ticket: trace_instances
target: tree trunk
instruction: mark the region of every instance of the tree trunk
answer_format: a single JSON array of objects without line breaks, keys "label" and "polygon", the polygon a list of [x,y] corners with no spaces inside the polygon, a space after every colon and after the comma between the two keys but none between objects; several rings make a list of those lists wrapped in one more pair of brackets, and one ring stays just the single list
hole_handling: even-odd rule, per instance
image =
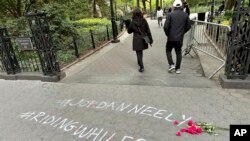
[{"label": "tree trunk", "polygon": [[150,12],[152,12],[152,0],[150,0]]},{"label": "tree trunk", "polygon": [[156,0],[156,11],[157,11],[159,4],[159,0]]},{"label": "tree trunk", "polygon": [[144,11],[146,11],[146,0],[142,0],[143,6]]},{"label": "tree trunk", "polygon": [[17,5],[16,3],[17,7],[16,5],[17,14],[20,18],[22,15],[22,11],[21,6],[22,8],[21,3],[22,0],[17,0]]},{"label": "tree trunk", "polygon": [[93,17],[96,18],[97,18],[98,12],[97,14],[96,4],[96,0],[93,0]]},{"label": "tree trunk", "polygon": [[227,0],[226,3],[226,8],[224,9],[228,10],[231,10],[233,8],[235,1],[236,0]]},{"label": "tree trunk", "polygon": [[140,0],[136,0],[136,5],[139,9],[140,7]]},{"label": "tree trunk", "polygon": [[18,14],[15,3],[11,0],[7,0],[7,2],[8,8],[7,8],[9,12],[10,12],[13,17],[18,18],[19,17]]}]

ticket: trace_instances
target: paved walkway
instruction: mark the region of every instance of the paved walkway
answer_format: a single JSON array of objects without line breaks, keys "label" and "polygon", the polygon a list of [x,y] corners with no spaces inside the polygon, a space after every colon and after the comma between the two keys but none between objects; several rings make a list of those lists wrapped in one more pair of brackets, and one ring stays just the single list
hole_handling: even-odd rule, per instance
[{"label": "paved walkway", "polygon": [[[216,84],[209,80],[204,79],[202,70],[199,61],[197,57],[193,58],[187,56],[183,58],[183,62],[181,68],[181,75],[176,75],[175,73],[171,74],[167,72],[168,66],[165,50],[166,38],[162,27],[158,27],[157,21],[153,20],[148,20],[150,25],[151,30],[154,41],[153,46],[144,52],[144,59],[145,72],[143,73],[138,72],[138,67],[136,59],[136,55],[131,46],[132,44],[132,35],[125,33],[122,38],[120,43],[109,46],[87,59],[71,68],[67,72],[67,78],[61,81],[64,83],[77,83],[100,84],[113,84],[136,85],[155,85],[159,86],[180,87],[205,88],[216,87]],[[186,39],[183,44],[186,45]],[[175,60],[175,54],[173,50],[174,58]]]},{"label": "paved walkway", "polygon": [[[167,73],[168,66],[166,62],[165,49],[165,38],[162,29],[157,26],[156,21],[149,20],[154,39],[154,46],[146,51],[144,55],[145,69],[145,73],[138,73],[137,68],[135,53],[131,51],[131,36],[125,35],[121,38],[121,43],[110,45],[67,70],[67,77],[59,83],[51,83],[36,81],[12,81],[0,80],[0,141],[38,141],[42,140],[47,141],[229,141],[229,130],[216,130],[219,136],[209,135],[205,133],[199,135],[191,135],[184,133],[179,138],[175,135],[178,130],[187,126],[187,121],[191,119],[195,121],[208,122],[218,127],[229,128],[230,124],[250,124],[250,94],[249,90],[225,90],[220,88],[215,82],[203,77],[198,58],[191,59],[188,55],[183,59],[182,72],[180,75]],[[173,125],[174,120],[179,121],[179,125]]]}]

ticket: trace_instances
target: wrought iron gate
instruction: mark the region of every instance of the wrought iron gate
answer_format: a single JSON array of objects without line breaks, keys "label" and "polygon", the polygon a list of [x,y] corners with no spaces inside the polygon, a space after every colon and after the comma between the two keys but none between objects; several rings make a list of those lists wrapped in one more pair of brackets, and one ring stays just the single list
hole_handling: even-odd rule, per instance
[{"label": "wrought iron gate", "polygon": [[0,29],[0,62],[0,70],[8,72],[6,73],[9,74],[15,74],[19,72],[20,72],[20,67],[17,60],[13,47],[11,43],[11,39],[7,31],[7,28],[3,27],[1,28]]},{"label": "wrought iron gate", "polygon": [[30,27],[33,38],[36,48],[44,75],[55,75],[59,73],[60,71],[59,62],[57,62],[56,52],[56,48],[53,44],[52,37],[50,32],[49,25],[47,20],[46,13],[42,11],[39,11],[35,9],[35,3],[31,3],[30,11],[27,11],[24,16],[28,18],[28,22]]},{"label": "wrought iron gate", "polygon": [[239,78],[242,79],[246,79],[249,74],[250,66],[249,68],[250,62],[250,0],[236,0],[235,3],[234,7],[231,31],[229,38],[229,48],[227,52],[227,59],[226,63],[225,72],[228,80],[229,79],[235,79]]},{"label": "wrought iron gate", "polygon": [[[56,48],[53,43],[52,38],[50,31],[49,26],[45,12],[36,10],[35,7],[35,1],[30,1],[30,5],[26,10],[24,14],[26,18],[32,34],[22,35],[19,33],[16,35],[10,35],[6,27],[0,27],[0,77],[3,78],[12,77],[9,79],[17,79],[21,78],[22,79],[26,77],[33,79],[39,79],[43,81],[57,81],[66,75],[60,71],[59,63],[56,56]],[[30,74],[26,75],[26,73],[21,75],[20,72],[40,72],[43,71],[44,76],[37,75],[37,73],[33,73],[34,75]],[[3,72],[7,72],[7,75],[7,77]],[[12,75],[8,75],[9,74],[14,74]]]}]

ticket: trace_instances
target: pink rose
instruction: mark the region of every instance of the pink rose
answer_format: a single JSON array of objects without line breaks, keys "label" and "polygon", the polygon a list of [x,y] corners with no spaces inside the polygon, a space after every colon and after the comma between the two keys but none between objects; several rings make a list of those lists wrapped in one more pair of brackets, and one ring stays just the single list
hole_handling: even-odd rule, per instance
[{"label": "pink rose", "polygon": [[197,133],[202,133],[203,132],[202,128],[198,128],[196,129]]},{"label": "pink rose", "polygon": [[194,124],[192,120],[189,120],[188,123],[189,126],[192,126]]},{"label": "pink rose", "polygon": [[187,132],[187,129],[183,128],[179,131],[183,132]]},{"label": "pink rose", "polygon": [[174,120],[173,124],[176,125],[180,123],[176,120]]},{"label": "pink rose", "polygon": [[176,134],[176,136],[181,136],[181,132],[179,130]]}]

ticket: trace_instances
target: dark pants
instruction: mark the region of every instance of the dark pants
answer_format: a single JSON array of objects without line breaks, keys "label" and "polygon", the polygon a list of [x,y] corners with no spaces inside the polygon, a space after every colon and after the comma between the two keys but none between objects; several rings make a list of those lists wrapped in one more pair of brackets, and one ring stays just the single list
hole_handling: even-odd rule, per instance
[{"label": "dark pants", "polygon": [[138,65],[141,67],[139,68],[144,68],[143,62],[142,57],[143,59],[143,51],[141,50],[137,51],[136,52]]},{"label": "dark pants", "polygon": [[161,26],[162,26],[162,17],[158,17],[158,25]]},{"label": "dark pants", "polygon": [[175,68],[176,70],[181,68],[180,67],[182,59],[182,48],[183,42],[179,41],[168,41],[166,45],[166,52],[169,65],[174,65],[174,63],[172,57],[172,53],[171,53],[173,48],[175,49],[176,55],[176,64]]}]

